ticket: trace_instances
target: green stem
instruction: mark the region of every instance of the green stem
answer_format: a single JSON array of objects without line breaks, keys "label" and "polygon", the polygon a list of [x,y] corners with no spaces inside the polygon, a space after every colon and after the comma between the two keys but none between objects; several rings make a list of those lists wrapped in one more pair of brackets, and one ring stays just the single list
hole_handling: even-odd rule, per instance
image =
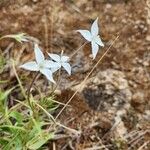
[{"label": "green stem", "polygon": [[31,89],[39,73],[40,72],[37,72],[32,81],[27,91],[27,97],[28,103],[32,110],[33,112],[33,107],[31,102],[30,99]]}]

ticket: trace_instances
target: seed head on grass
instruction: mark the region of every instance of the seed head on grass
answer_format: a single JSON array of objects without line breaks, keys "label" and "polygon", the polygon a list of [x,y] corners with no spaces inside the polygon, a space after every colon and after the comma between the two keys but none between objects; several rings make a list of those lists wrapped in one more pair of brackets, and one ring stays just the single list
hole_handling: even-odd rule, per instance
[{"label": "seed head on grass", "polygon": [[28,35],[27,37],[26,33],[20,33],[18,34],[13,34],[7,35],[2,37],[1,39],[6,38],[10,38],[14,39],[19,42],[21,43],[24,42],[28,42],[29,40],[28,39]]}]

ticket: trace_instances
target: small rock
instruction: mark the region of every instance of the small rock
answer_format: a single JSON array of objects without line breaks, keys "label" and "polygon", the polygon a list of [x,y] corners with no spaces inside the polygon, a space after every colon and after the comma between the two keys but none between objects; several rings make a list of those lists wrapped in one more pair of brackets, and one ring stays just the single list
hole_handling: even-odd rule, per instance
[{"label": "small rock", "polygon": [[146,41],[148,41],[149,43],[150,39],[150,35],[149,35],[147,36],[146,37]]},{"label": "small rock", "polygon": [[111,4],[106,4],[106,9],[109,9],[113,6]]},{"label": "small rock", "polygon": [[122,23],[127,23],[127,20],[126,19],[122,19]]},{"label": "small rock", "polygon": [[144,102],[145,104],[145,101],[144,92],[138,92],[134,94],[131,101],[131,105],[135,108],[134,109],[142,113],[144,111],[145,107]]},{"label": "small rock", "polygon": [[35,3],[39,0],[31,0]]},{"label": "small rock", "polygon": [[149,122],[150,120],[150,110],[146,110],[144,116],[144,118],[148,120]]},{"label": "small rock", "polygon": [[144,103],[144,93],[142,92],[139,92],[135,93],[132,97],[132,101],[133,103],[138,105]]},{"label": "small rock", "polygon": [[115,17],[113,17],[112,20],[112,22],[116,22],[117,18]]},{"label": "small rock", "polygon": [[[118,123],[116,126],[115,130],[114,128],[115,137],[121,138],[122,140],[126,140],[124,136],[127,132],[127,129],[124,124],[122,120],[118,120],[119,122]],[[116,121],[117,121],[117,120],[116,120]]]},{"label": "small rock", "polygon": [[112,126],[111,121],[105,118],[105,121],[104,119],[102,120],[103,119],[99,120],[99,126],[106,131],[110,129]]},{"label": "small rock", "polygon": [[146,68],[147,67],[149,66],[149,62],[148,61],[144,61],[143,64]]}]

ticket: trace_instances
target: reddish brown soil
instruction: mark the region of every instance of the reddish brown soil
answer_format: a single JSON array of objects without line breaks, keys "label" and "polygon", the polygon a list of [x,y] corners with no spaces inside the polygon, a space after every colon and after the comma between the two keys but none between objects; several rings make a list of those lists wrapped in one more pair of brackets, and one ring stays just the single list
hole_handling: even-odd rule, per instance
[{"label": "reddish brown soil", "polygon": [[[100,149],[108,149],[112,150],[123,149],[139,149],[143,144],[149,140],[150,116],[150,43],[150,24],[148,24],[148,15],[146,2],[143,0],[81,0],[43,0],[23,0],[19,1],[15,0],[12,1],[4,0],[0,4],[0,33],[3,35],[14,33],[23,32],[38,39],[43,50],[51,52],[61,52],[62,48],[69,55],[84,43],[84,39],[82,39],[80,35],[75,32],[76,29],[89,28],[94,19],[99,16],[100,34],[105,44],[105,46],[100,52],[94,61],[89,57],[90,51],[90,46],[88,45],[73,58],[72,63],[73,69],[72,76],[68,77],[65,73],[62,76],[62,80],[60,88],[62,95],[57,99],[62,102],[67,102],[74,92],[77,85],[80,86],[80,84],[91,69],[98,60],[107,49],[118,34],[119,38],[115,43],[107,55],[98,66],[93,73],[91,77],[95,78],[98,77],[99,72],[106,71],[109,69],[119,71],[123,74],[125,81],[128,85],[128,89],[131,93],[131,100],[126,102],[131,106],[126,109],[126,113],[121,117],[123,125],[119,128],[125,128],[129,136],[127,138],[117,135],[122,133],[117,127],[113,128],[115,123],[115,114],[108,111],[95,110],[95,107],[92,107],[94,99],[87,100],[82,90],[75,96],[70,104],[71,106],[64,111],[58,120],[63,124],[71,128],[81,131],[81,136],[76,136],[72,135],[66,131],[64,134],[69,135],[69,138],[64,138],[54,141],[57,149],[93,150]],[[33,53],[30,45],[24,45],[23,51],[20,44],[15,43],[9,52],[11,57],[19,60],[18,64],[33,58]],[[136,141],[132,141],[132,131],[136,131],[137,135],[141,131],[145,132],[142,140]],[[14,43],[14,41],[6,41],[1,41],[0,50],[3,52],[10,43]],[[93,82],[89,80],[86,86],[84,87],[93,89],[95,87]],[[6,76],[12,76],[11,71],[0,76],[4,79]],[[101,93],[106,90],[105,83]],[[147,145],[144,149],[148,150]],[[49,150],[51,148],[51,141]]]}]

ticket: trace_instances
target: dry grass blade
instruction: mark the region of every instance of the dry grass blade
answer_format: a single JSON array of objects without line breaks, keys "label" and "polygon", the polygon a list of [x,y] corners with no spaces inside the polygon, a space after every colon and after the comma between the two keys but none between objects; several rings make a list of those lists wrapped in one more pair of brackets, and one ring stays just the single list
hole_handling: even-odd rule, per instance
[{"label": "dry grass blade", "polygon": [[38,103],[34,102],[40,109],[44,111],[47,116],[55,123],[56,123],[56,122],[53,116],[45,109],[40,105]]},{"label": "dry grass blade", "polygon": [[49,45],[48,41],[49,37],[48,30],[49,32],[47,19],[46,10],[45,13],[44,20],[45,18],[44,22],[44,26],[45,36],[45,43],[46,51],[48,51],[48,43]]},{"label": "dry grass blade", "polygon": [[27,97],[25,93],[25,91],[23,87],[20,79],[15,68],[15,63],[13,59],[12,62],[12,66],[13,70],[18,82],[21,89],[21,91],[23,95],[25,98],[26,100]]},{"label": "dry grass blade", "polygon": [[71,132],[71,133],[75,133],[73,134],[77,136],[80,135],[81,133],[81,132],[71,128],[67,127],[66,126],[61,124],[57,122],[56,124],[61,127]]},{"label": "dry grass blade", "polygon": [[105,147],[111,147],[113,145],[109,144],[111,145],[107,145],[97,146],[92,146],[94,147],[83,149],[86,150],[102,150],[100,149],[109,150]]},{"label": "dry grass blade", "polygon": [[80,88],[77,89],[72,96],[65,105],[60,111],[56,117],[55,116],[55,120],[58,119],[58,118],[67,106],[78,92],[80,91],[87,80],[92,73],[101,61],[106,55],[109,51],[113,45],[117,40],[119,37],[119,35],[118,35],[109,47],[98,61],[94,66],[89,73],[82,82]]},{"label": "dry grass blade", "polygon": [[87,43],[88,45],[88,42],[86,42],[80,46],[70,57],[70,59],[80,51],[82,47],[83,48]]},{"label": "dry grass blade", "polygon": [[143,144],[143,145],[138,148],[138,150],[143,150],[150,142],[150,141],[148,141]]}]

